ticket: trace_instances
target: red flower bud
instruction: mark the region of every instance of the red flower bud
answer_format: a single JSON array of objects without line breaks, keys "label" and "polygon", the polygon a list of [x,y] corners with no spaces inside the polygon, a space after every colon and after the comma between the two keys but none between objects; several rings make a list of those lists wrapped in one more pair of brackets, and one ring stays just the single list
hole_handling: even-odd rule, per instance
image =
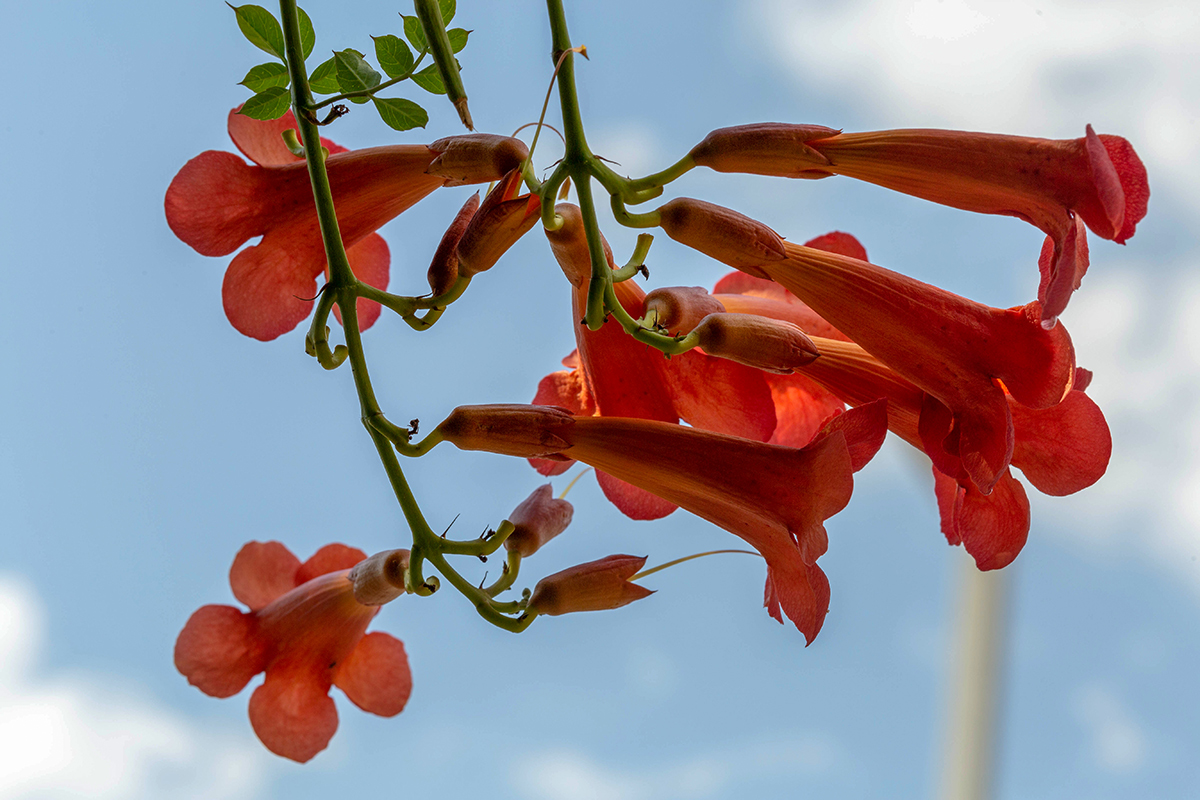
[{"label": "red flower bud", "polygon": [[491,268],[508,249],[522,236],[529,231],[537,220],[540,207],[540,198],[532,194],[516,196],[522,184],[520,172],[514,169],[488,194],[464,231],[457,247],[458,276],[471,277]]},{"label": "red flower bud", "polygon": [[718,313],[706,316],[693,332],[699,338],[701,347],[709,354],[759,369],[780,374],[791,374],[795,368],[812,363],[821,353],[799,327],[789,322],[746,314]]},{"label": "red flower bud", "polygon": [[457,247],[470,222],[480,205],[479,194],[475,193],[462,207],[441,240],[433,258],[427,274],[429,284],[435,297],[444,294],[452,288],[458,277],[458,264]]},{"label": "red flower bud", "polygon": [[520,139],[492,134],[468,134],[440,139],[427,146],[437,155],[426,170],[427,174],[447,178],[446,186],[486,183],[498,180],[512,170],[520,166],[528,156],[528,149]]},{"label": "red flower bud", "polygon": [[639,572],[647,558],[628,555],[613,555],[603,559],[574,566],[538,581],[528,604],[529,610],[539,614],[554,615],[576,612],[614,609],[651,595],[653,591],[629,582],[629,578]]},{"label": "red flower bud", "polygon": [[826,157],[805,143],[838,135],[841,131],[817,125],[796,125],[780,123],[761,123],[723,128],[713,131],[700,143],[693,148],[690,154],[697,165],[706,166],[718,172],[733,172],[795,178],[823,178],[834,174],[827,169],[831,162]]},{"label": "red flower bud", "polygon": [[560,534],[571,522],[573,515],[573,505],[566,500],[553,497],[551,484],[547,483],[539,487],[507,517],[516,528],[504,542],[506,550],[518,552],[522,557],[529,557],[553,538]]},{"label": "red flower bud", "polygon": [[762,278],[770,277],[759,268],[764,263],[780,261],[787,257],[782,239],[769,227],[732,210],[694,198],[678,198],[667,203],[659,209],[661,227],[672,238],[734,268]]},{"label": "red flower bud", "polygon": [[645,313],[652,321],[674,333],[691,331],[709,314],[726,312],[725,306],[701,287],[667,287],[654,290],[647,295],[645,301]]},{"label": "red flower bud", "polygon": [[569,448],[571,444],[566,437],[576,420],[569,412],[558,407],[542,406],[494,404],[490,405],[464,406],[457,408],[439,425],[438,430],[443,438],[462,450],[480,450],[525,458],[549,457]]}]

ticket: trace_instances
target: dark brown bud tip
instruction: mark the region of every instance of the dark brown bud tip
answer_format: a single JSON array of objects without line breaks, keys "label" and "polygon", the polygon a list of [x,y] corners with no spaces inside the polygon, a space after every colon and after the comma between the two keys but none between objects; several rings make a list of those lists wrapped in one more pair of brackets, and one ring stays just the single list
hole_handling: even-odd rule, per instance
[{"label": "dark brown bud tip", "polygon": [[566,500],[553,497],[551,484],[547,483],[539,487],[510,514],[508,518],[516,528],[505,541],[505,547],[510,551],[516,551],[523,557],[529,557],[553,538],[562,533],[571,522],[573,515],[573,505]]},{"label": "dark brown bud tip", "polygon": [[570,431],[575,418],[565,409],[549,406],[507,404],[459,406],[437,428],[443,438],[462,450],[478,450],[526,458],[545,457],[571,448]]},{"label": "dark brown bud tip", "polygon": [[528,156],[528,147],[519,139],[491,134],[476,133],[444,138],[431,143],[428,148],[437,155],[426,170],[427,174],[446,177],[448,186],[495,182],[521,164]]},{"label": "dark brown bud tip", "polygon": [[762,123],[723,128],[713,131],[689,153],[697,165],[706,166],[718,172],[731,172],[795,178],[824,178],[834,173],[822,168],[830,166],[829,159],[806,143],[838,135],[840,131],[822,126],[775,123]]},{"label": "dark brown bud tip", "polygon": [[645,564],[646,558],[627,555],[614,555],[606,558],[572,567],[543,579],[536,585],[528,605],[529,610],[539,614],[554,615],[577,612],[615,609],[650,595],[653,591],[628,581]]},{"label": "dark brown bud tip", "polygon": [[645,306],[647,318],[674,334],[679,332],[688,333],[699,324],[704,317],[716,313],[723,313],[726,309],[719,301],[701,287],[664,287],[650,292],[646,297]]},{"label": "dark brown bud tip", "polygon": [[698,337],[700,346],[709,354],[769,372],[789,374],[796,368],[812,363],[820,354],[816,346],[798,326],[789,322],[746,314],[718,313],[707,316],[692,332]]},{"label": "dark brown bud tip", "polygon": [[768,226],[727,208],[693,198],[676,198],[660,208],[660,225],[670,237],[732,267],[761,278],[770,277],[758,267],[763,264],[781,260],[787,257],[782,239]]}]

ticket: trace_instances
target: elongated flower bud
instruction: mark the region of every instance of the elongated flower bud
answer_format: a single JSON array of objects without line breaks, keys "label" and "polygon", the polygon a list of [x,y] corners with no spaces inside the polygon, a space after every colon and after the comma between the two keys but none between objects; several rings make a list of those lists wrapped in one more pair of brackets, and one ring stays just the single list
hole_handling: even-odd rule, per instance
[{"label": "elongated flower bud", "polygon": [[390,602],[405,593],[405,575],[409,563],[410,551],[405,548],[377,553],[356,565],[349,573],[349,578],[352,583],[355,598],[359,603],[369,606],[380,606]]},{"label": "elongated flower bud", "polygon": [[457,246],[480,204],[479,196],[477,192],[462,207],[441,240],[433,258],[427,274],[428,281],[434,296],[445,294],[452,288],[458,277],[458,267]]},{"label": "elongated flower bud", "polygon": [[572,520],[574,507],[566,500],[553,497],[551,484],[547,483],[539,487],[507,517],[516,528],[503,543],[509,551],[516,551],[523,557],[529,557],[553,538],[562,533]]},{"label": "elongated flower bud", "polygon": [[480,450],[525,458],[550,457],[572,446],[567,437],[576,420],[566,409],[546,406],[495,404],[457,407],[438,427],[438,431],[445,440],[464,450]]},{"label": "elongated flower bud", "polygon": [[527,607],[538,614],[555,615],[576,612],[614,609],[650,595],[653,591],[628,581],[645,564],[646,558],[627,555],[613,555],[606,558],[572,567],[538,581]]},{"label": "elongated flower bud", "polygon": [[458,276],[469,277],[490,269],[519,238],[529,231],[537,220],[541,199],[532,194],[516,196],[522,184],[520,172],[514,169],[488,194],[464,231],[457,247]]},{"label": "elongated flower bud", "polygon": [[782,239],[768,226],[727,208],[693,198],[676,198],[660,208],[660,225],[671,238],[730,266],[758,277],[770,278],[759,268],[761,264],[784,260],[786,253]]},{"label": "elongated flower bud", "polygon": [[690,154],[697,165],[706,166],[718,172],[744,173],[794,178],[823,178],[834,174],[826,168],[831,164],[826,157],[805,143],[838,135],[840,131],[822,126],[775,123],[762,123],[723,128],[713,131],[701,142],[693,148]]},{"label": "elongated flower bud", "polygon": [[492,134],[478,133],[442,138],[429,145],[430,150],[437,154],[425,173],[446,178],[448,186],[484,183],[498,180],[521,164],[528,156],[528,147],[519,139]]},{"label": "elongated flower bud", "polygon": [[726,312],[722,303],[701,287],[666,287],[654,290],[646,296],[645,305],[646,314],[649,319],[673,333],[692,331],[707,315]]},{"label": "elongated flower bud", "polygon": [[821,354],[816,346],[800,328],[792,323],[748,314],[718,313],[705,317],[693,332],[699,339],[700,346],[709,354],[759,369],[780,374],[790,374],[797,368],[811,363]]}]

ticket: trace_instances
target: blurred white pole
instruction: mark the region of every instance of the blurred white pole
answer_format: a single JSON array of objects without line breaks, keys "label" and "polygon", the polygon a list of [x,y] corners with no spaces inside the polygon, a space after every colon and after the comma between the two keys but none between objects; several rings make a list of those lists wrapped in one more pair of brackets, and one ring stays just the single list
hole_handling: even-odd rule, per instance
[{"label": "blurred white pole", "polygon": [[994,768],[997,750],[998,716],[1002,703],[1003,664],[1006,659],[1008,574],[1014,567],[988,572],[979,572],[968,555],[960,560],[962,567],[958,629],[947,717],[941,796],[943,800],[990,800],[994,792]]}]

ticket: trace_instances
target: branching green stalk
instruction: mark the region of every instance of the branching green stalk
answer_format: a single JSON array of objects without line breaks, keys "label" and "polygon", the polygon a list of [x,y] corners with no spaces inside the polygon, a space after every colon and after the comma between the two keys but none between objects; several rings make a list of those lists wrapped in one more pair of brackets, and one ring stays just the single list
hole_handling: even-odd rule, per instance
[{"label": "branching green stalk", "polygon": [[[337,355],[328,351],[325,323],[334,303],[341,309],[346,342],[343,349],[350,364],[359,400],[362,423],[372,439],[413,537],[407,588],[418,594],[430,594],[438,588],[436,578],[425,579],[422,575],[422,562],[427,560],[474,605],[484,618],[505,630],[520,631],[529,625],[535,615],[524,614],[516,619],[506,615],[492,606],[492,598],[482,589],[474,586],[448,564],[443,552],[483,555],[496,551],[513,528],[502,524],[494,536],[474,542],[456,542],[440,538],[427,523],[398,462],[396,448],[424,451],[436,444],[442,437],[433,434],[417,446],[408,445],[408,433],[389,423],[383,415],[370,381],[357,314],[357,297],[368,294],[353,273],[340,232],[320,138],[312,113],[313,101],[301,49],[296,0],[280,0],[281,19],[292,89],[292,101],[312,185],[319,224],[329,267],[329,279],[322,291],[314,328],[310,330],[309,343],[320,358],[324,354],[323,367]],[[506,611],[519,612],[521,608],[508,608],[511,604],[500,604]]]},{"label": "branching green stalk", "polygon": [[338,94],[315,104],[310,108],[314,112],[337,102],[357,97],[373,97],[376,93],[412,77],[417,71],[423,60],[428,53],[428,49],[422,49],[417,55],[413,67],[403,74],[383,82],[371,88]]}]

